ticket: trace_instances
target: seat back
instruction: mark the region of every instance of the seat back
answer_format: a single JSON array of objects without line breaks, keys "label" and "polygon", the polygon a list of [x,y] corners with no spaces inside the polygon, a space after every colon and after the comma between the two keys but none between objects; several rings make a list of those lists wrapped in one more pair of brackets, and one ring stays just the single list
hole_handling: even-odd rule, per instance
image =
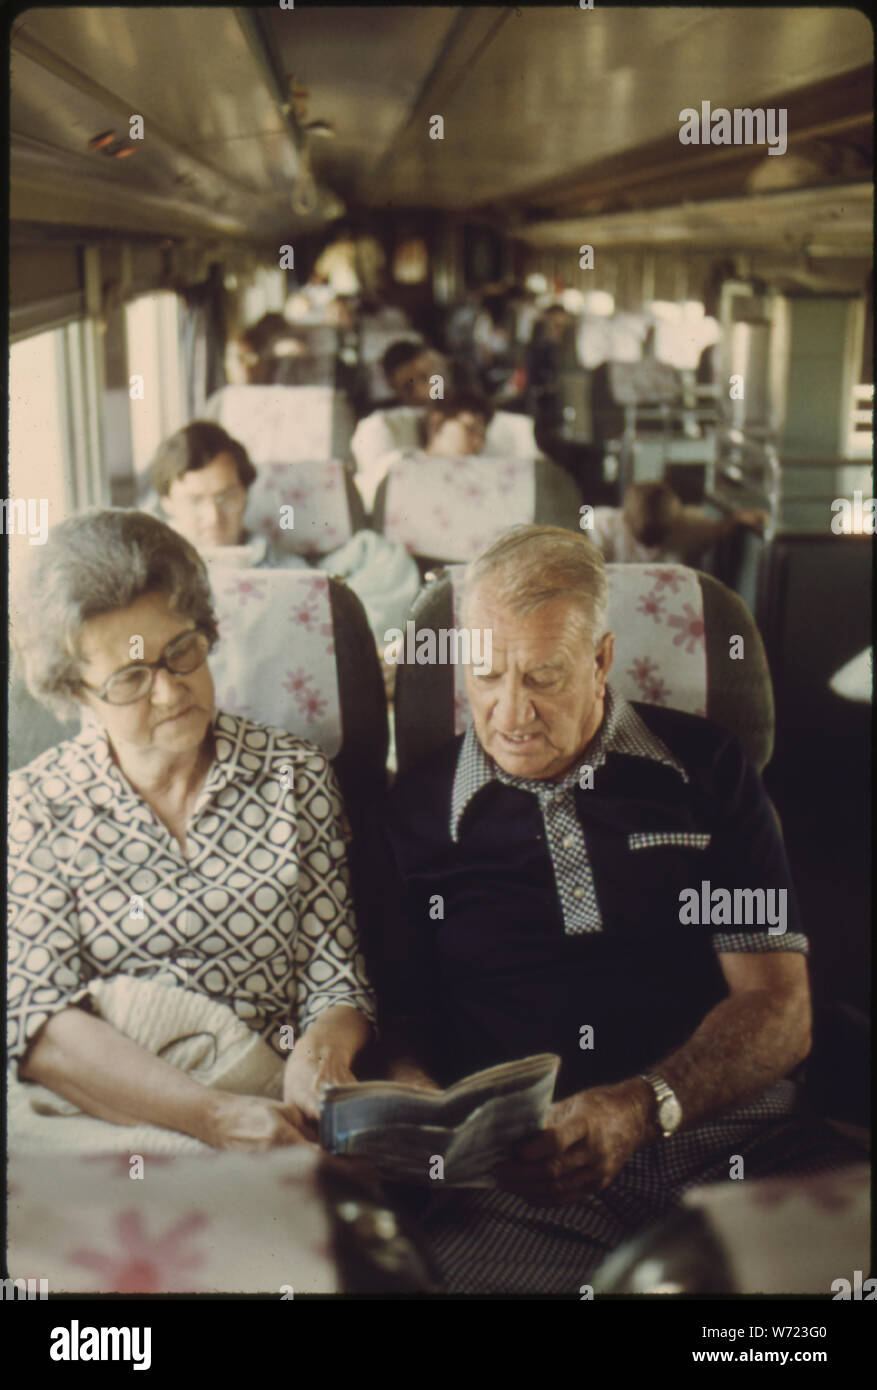
[{"label": "seat back", "polygon": [[346,798],[359,800],[384,783],[388,736],[385,695],[375,646],[361,602],[347,586],[317,570],[244,570],[215,568],[211,572],[211,583],[221,638],[210,659],[218,707],[289,731],[317,743],[333,762]]},{"label": "seat back", "polygon": [[270,463],[339,459],[348,457],[354,419],[347,400],[340,392],[327,385],[297,386],[226,386],[212,396],[204,406],[203,418],[216,421],[233,437],[243,444],[256,468]]},{"label": "seat back", "polygon": [[578,529],[580,502],[578,489],[568,474],[546,459],[489,458],[481,455],[453,460],[419,455],[395,460],[377,490],[374,512],[374,526],[390,539],[401,541],[414,556],[432,563],[469,562],[502,531],[517,523],[553,524]]},{"label": "seat back", "polygon": [[489,456],[512,456],[518,458],[536,458],[540,452],[536,442],[533,418],[527,415],[513,412],[497,411],[493,416],[487,430],[484,453]]},{"label": "seat back", "polygon": [[[364,508],[349,471],[339,460],[320,463],[309,462],[273,463],[262,466],[249,492],[245,522],[247,530],[268,534],[277,552],[314,556],[334,551],[347,542],[356,530],[364,529],[365,521]],[[282,510],[291,507],[292,512]]]},{"label": "seat back", "polygon": [[[734,733],[759,771],[767,764],[773,747],[774,717],[773,694],[763,645],[751,613],[739,597],[710,576],[683,566],[607,565],[610,592],[609,625],[616,637],[615,657],[610,678],[613,688],[634,702],[657,704],[704,716]],[[395,731],[399,771],[405,771],[465,729],[471,718],[461,665],[402,665],[398,669],[395,700]],[[455,566],[425,586],[410,614],[417,627],[436,631],[460,626],[459,606],[463,566]],[[732,659],[733,637],[742,637],[744,659]]]},{"label": "seat back", "polygon": [[31,695],[19,670],[17,661],[13,658],[8,686],[7,745],[7,767],[10,772],[24,766],[49,748],[74,736],[79,730],[81,724],[77,715],[70,722],[61,722]]}]

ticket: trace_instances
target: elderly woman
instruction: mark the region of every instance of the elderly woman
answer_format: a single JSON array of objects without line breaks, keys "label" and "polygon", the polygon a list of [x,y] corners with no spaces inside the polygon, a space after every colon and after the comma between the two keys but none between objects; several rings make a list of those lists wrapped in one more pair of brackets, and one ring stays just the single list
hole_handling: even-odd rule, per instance
[{"label": "elderly woman", "polygon": [[[373,999],[357,947],[345,858],[345,822],[332,770],[320,750],[292,735],[216,710],[207,657],[218,636],[204,564],[189,543],[156,518],[134,511],[102,510],[69,519],[53,530],[34,567],[15,633],[31,692],[57,712],[81,711],[83,730],[13,775],[10,788],[8,1050],[22,1081],[35,1082],[90,1116],[123,1125],[144,1124],[180,1132],[218,1148],[261,1149],[310,1138],[324,1085],[352,1080],[351,1064],[372,1035]],[[203,1082],[113,1025],[102,1003],[120,981],[153,998],[180,1000],[214,1020],[220,1014],[260,1052],[256,1072],[238,1069],[235,1089]],[[259,1094],[246,1094],[247,1076],[259,1074]],[[192,1022],[182,1033],[203,1035]]]}]

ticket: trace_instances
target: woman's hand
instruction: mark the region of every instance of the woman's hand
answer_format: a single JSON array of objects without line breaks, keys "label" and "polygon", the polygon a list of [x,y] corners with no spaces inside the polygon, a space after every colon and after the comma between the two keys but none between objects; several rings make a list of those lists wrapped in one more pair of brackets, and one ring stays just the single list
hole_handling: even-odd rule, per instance
[{"label": "woman's hand", "polygon": [[205,1109],[205,1121],[198,1137],[216,1149],[243,1152],[262,1152],[280,1146],[311,1142],[308,1136],[309,1124],[295,1105],[255,1096],[239,1095],[222,1091],[211,1091]]},{"label": "woman's hand", "polygon": [[334,1052],[327,1043],[323,1049],[313,1051],[305,1048],[303,1039],[296,1046],[286,1065],[284,1073],[284,1103],[297,1107],[306,1118],[314,1122],[318,1121],[325,1089],[330,1086],[354,1083],[356,1079],[344,1055]]},{"label": "woman's hand", "polygon": [[356,1083],[350,1064],[370,1039],[372,1030],[368,1021],[355,1007],[339,1004],[325,1009],[306,1030],[296,1044],[285,1066],[283,1091],[284,1102],[298,1108],[309,1121],[316,1122],[319,1116],[326,1087]]}]

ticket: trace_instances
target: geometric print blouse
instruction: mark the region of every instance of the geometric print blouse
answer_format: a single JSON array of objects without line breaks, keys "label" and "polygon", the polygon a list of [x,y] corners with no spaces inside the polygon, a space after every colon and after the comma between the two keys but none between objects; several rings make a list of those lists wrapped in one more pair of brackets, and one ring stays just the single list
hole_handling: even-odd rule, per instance
[{"label": "geometric print blouse", "polygon": [[288,733],[219,711],[214,718],[216,752],[187,829],[185,858],[177,840],[130,785],[112,758],[105,730],[93,724],[10,775],[8,853],[8,1056],[20,1062],[31,1038],[54,1012],[84,1000],[91,980],[125,974],[188,988],[226,1004],[282,1056],[279,1028],[292,1024],[294,1042],[323,1009],[342,1003],[357,1008],[373,1023],[375,1006],[358,943],[346,862],[347,823],[331,764],[316,746]]}]

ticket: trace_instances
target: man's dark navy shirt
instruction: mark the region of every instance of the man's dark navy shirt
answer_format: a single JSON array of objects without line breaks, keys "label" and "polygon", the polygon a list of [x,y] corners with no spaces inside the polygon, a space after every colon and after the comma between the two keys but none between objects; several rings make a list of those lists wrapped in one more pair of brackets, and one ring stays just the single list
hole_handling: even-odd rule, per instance
[{"label": "man's dark navy shirt", "polygon": [[[374,859],[376,915],[365,931],[376,953],[372,967],[386,1020],[406,1018],[430,1068],[444,1084],[486,1066],[540,1052],[558,1052],[562,1061],[556,1096],[638,1074],[684,1043],[728,990],[719,959],[719,951],[806,950],[777,821],[757,773],[732,735],[701,718],[653,706],[633,705],[610,693],[604,724],[579,761],[594,764],[592,786],[580,787],[575,771],[568,805],[583,833],[586,862],[569,865],[551,844],[533,784],[502,776],[469,731],[397,781],[388,799]],[[770,935],[767,922],[726,925],[680,922],[680,893],[718,890],[755,889],[786,891],[786,933]],[[565,902],[582,899],[581,882],[596,896],[596,918],[584,929],[565,920],[557,874],[567,875]],[[454,837],[452,807],[461,805],[461,778],[472,777],[473,757],[488,771],[464,805]],[[636,755],[652,739],[670,758]],[[613,725],[628,730],[628,738],[605,737],[614,704]]]}]

